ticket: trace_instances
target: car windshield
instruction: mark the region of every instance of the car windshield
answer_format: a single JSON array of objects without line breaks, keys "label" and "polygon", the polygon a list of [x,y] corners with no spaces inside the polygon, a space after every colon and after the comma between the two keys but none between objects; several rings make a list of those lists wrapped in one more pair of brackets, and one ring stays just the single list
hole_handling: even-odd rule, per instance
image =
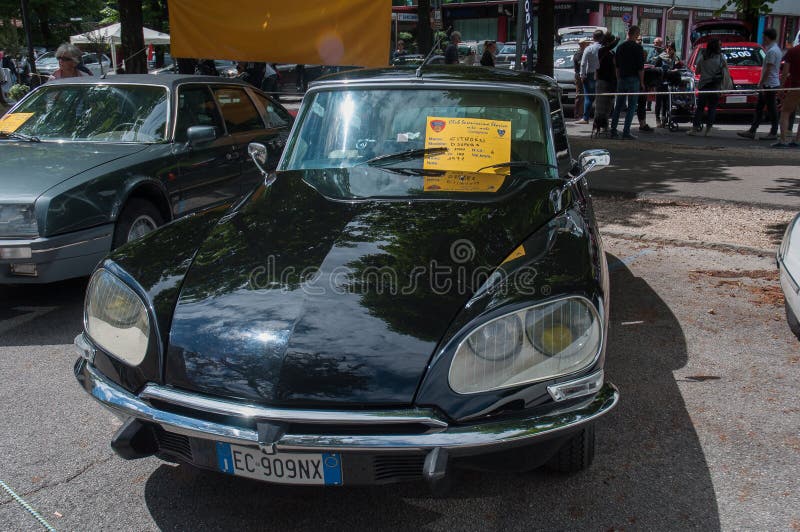
[{"label": "car windshield", "polygon": [[556,47],[554,51],[554,68],[572,68],[572,61],[574,54],[578,51],[578,47],[571,46],[573,47]]},{"label": "car windshield", "polygon": [[40,88],[13,111],[18,125],[16,132],[46,140],[90,141],[103,142],[140,142],[149,143],[162,141],[166,138],[168,98],[166,89],[161,87],[133,85],[89,84],[64,85],[58,84],[49,84]]},{"label": "car windshield", "polygon": [[516,52],[516,46],[514,45],[507,45],[503,46],[499,53],[500,54],[515,54]]},{"label": "car windshield", "polygon": [[537,177],[549,176],[552,163],[546,118],[542,102],[535,96],[509,92],[448,89],[406,90],[400,89],[360,89],[318,92],[305,104],[294,141],[290,145],[282,166],[283,170],[345,168],[372,166],[390,169],[411,169],[420,171],[510,173],[510,166],[487,168],[511,162],[525,163],[513,166],[515,175],[534,172]]}]

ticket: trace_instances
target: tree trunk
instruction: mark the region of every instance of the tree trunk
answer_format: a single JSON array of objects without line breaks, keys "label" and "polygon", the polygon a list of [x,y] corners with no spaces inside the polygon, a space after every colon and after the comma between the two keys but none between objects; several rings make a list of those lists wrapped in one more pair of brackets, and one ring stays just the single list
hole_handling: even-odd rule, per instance
[{"label": "tree trunk", "polygon": [[44,43],[48,46],[53,46],[52,38],[52,34],[50,30],[49,9],[47,5],[39,5],[33,8],[32,8],[38,19],[40,29]]},{"label": "tree trunk", "polygon": [[538,57],[535,69],[537,73],[542,74],[553,77],[554,51],[555,28],[554,11],[554,0],[541,0],[539,4],[538,32],[537,53]]},{"label": "tree trunk", "polygon": [[417,31],[417,44],[419,53],[425,55],[430,51],[433,43],[433,34],[430,22],[430,0],[419,0],[417,12],[418,16]]},{"label": "tree trunk", "polygon": [[142,5],[141,0],[118,0],[119,14],[121,26],[121,38],[125,69],[125,73],[147,73],[147,56],[144,43],[143,32],[143,26]]}]

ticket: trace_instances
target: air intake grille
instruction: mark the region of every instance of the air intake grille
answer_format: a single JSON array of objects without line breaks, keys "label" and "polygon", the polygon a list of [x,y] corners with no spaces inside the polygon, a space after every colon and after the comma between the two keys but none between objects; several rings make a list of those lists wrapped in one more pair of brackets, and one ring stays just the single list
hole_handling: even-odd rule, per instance
[{"label": "air intake grille", "polygon": [[156,427],[155,432],[160,452],[178,457],[188,462],[193,462],[193,456],[189,439],[185,436],[168,432],[160,427]]},{"label": "air intake grille", "polygon": [[388,456],[379,456],[374,458],[374,478],[378,481],[390,481],[417,480],[422,478],[425,455],[390,455]]}]

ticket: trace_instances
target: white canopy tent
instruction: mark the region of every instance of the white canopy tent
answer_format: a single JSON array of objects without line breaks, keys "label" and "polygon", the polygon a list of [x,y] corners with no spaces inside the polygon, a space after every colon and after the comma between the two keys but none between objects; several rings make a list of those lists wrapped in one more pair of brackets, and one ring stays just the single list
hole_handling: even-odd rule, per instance
[{"label": "white canopy tent", "polygon": [[[70,43],[75,44],[109,44],[111,48],[111,55],[112,67],[115,71],[117,67],[116,52],[116,46],[121,44],[121,23],[117,23],[91,31],[70,37]],[[170,35],[147,28],[143,28],[144,45],[161,45],[170,44]]]}]

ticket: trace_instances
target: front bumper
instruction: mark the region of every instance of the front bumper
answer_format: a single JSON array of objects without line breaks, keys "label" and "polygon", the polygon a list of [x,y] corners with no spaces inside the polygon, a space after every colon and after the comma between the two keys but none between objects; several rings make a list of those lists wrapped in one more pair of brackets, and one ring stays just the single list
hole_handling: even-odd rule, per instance
[{"label": "front bumper", "polygon": [[[71,278],[89,275],[99,261],[110,251],[113,237],[113,223],[88,229],[50,237],[43,237],[32,239],[0,239],[0,284],[22,284],[49,283]],[[13,270],[18,268],[18,274]]]},{"label": "front bumper", "polygon": [[[432,410],[419,408],[390,411],[321,411],[269,408],[189,393],[158,385],[149,385],[137,396],[119,387],[104,376],[82,356],[75,365],[76,378],[92,397],[123,419],[133,418],[155,425],[168,432],[201,439],[268,448],[272,452],[344,452],[395,453],[443,450],[453,457],[483,454],[534,443],[539,440],[558,435],[592,421],[611,410],[618,401],[619,393],[611,383],[605,383],[597,394],[575,404],[537,416],[493,421],[464,425],[453,425]],[[402,427],[415,426],[415,430],[403,433],[398,429]],[[340,433],[330,430],[338,426],[349,428]],[[294,432],[293,426],[306,428],[306,432]],[[327,429],[315,432],[312,427],[323,427]]]}]

